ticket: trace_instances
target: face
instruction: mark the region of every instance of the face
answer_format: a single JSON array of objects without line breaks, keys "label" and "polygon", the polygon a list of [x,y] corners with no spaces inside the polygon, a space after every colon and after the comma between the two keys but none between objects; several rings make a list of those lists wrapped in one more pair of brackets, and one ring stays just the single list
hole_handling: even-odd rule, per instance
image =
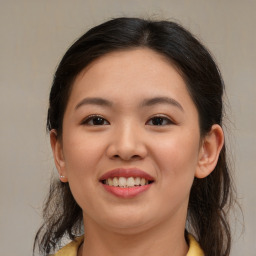
[{"label": "face", "polygon": [[148,49],[135,49],[124,51],[114,52],[104,56],[93,62],[78,75],[74,83],[64,116],[62,141],[52,145],[55,149],[55,158],[59,172],[66,177],[63,181],[68,181],[72,192],[75,199],[82,209],[86,223],[124,232],[130,232],[147,229],[164,223],[168,225],[185,225],[189,193],[200,159],[201,150],[198,112],[186,88],[185,82],[174,66],[158,53]]}]

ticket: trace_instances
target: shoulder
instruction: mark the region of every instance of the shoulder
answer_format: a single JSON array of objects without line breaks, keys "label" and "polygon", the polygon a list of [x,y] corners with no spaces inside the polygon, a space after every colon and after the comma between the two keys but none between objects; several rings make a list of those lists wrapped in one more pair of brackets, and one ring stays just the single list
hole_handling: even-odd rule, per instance
[{"label": "shoulder", "polygon": [[49,256],[77,256],[77,252],[79,247],[82,243],[84,238],[83,236],[76,238],[68,244],[62,248],[57,252],[54,254]]},{"label": "shoulder", "polygon": [[189,250],[186,256],[204,256],[204,254],[199,244],[194,237],[190,234],[188,234],[189,246]]}]

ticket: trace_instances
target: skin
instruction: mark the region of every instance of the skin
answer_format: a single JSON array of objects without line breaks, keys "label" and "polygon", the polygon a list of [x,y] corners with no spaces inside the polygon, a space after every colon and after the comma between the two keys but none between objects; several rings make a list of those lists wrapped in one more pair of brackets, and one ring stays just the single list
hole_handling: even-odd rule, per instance
[{"label": "skin", "polygon": [[[62,176],[61,181],[68,182],[75,199],[83,211],[86,239],[78,254],[83,256],[102,255],[108,256],[123,255],[160,255],[185,256],[188,250],[184,236],[184,232],[189,195],[194,177],[203,178],[210,174],[217,162],[224,139],[221,127],[213,124],[211,131],[204,138],[200,137],[198,112],[187,90],[185,82],[175,67],[161,55],[149,49],[140,48],[131,50],[114,52],[106,55],[93,62],[78,75],[74,83],[64,116],[63,125],[63,132],[61,141],[57,139],[55,130],[51,130],[51,143],[57,169]],[[109,170],[120,167],[127,168],[135,167],[141,169],[152,176],[155,180],[150,189],[133,198],[126,199],[117,197],[106,191],[99,181],[100,177]],[[111,106],[80,103],[86,98],[96,97],[111,101]],[[172,103],[162,102],[148,106],[143,106],[143,101],[157,97],[167,97],[172,99]],[[92,115],[100,115],[101,119],[100,125],[94,125],[93,120],[87,118]],[[155,125],[157,120],[161,125]],[[162,119],[156,119],[159,115]]]}]

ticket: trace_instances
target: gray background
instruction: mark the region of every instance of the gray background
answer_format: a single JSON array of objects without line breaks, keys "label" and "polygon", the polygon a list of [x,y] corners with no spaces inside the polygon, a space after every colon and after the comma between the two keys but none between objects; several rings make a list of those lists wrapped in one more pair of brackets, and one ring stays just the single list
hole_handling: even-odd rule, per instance
[{"label": "gray background", "polygon": [[255,222],[256,210],[255,188],[256,172],[255,166],[256,152],[256,87],[255,82],[256,74],[256,1],[252,0],[207,0],[146,0],[142,1],[136,0],[101,0],[76,1],[60,0],[16,0],[0,0],[0,84],[1,88],[0,101],[0,242],[0,255],[11,256],[31,255],[33,239],[35,233],[41,221],[41,204],[48,189],[49,180],[54,168],[48,140],[45,130],[45,126],[48,96],[53,74],[57,64],[67,48],[71,43],[90,27],[102,22],[111,17],[124,16],[135,16],[157,18],[167,18],[181,22],[204,42],[214,55],[221,69],[227,88],[228,99],[227,103],[229,119],[228,125],[229,129],[227,140],[230,145],[235,169],[235,180],[237,184],[238,194],[243,209],[245,222],[245,231],[241,235],[241,215],[237,214],[233,219],[238,219],[237,224],[233,224],[234,242],[232,256],[246,255],[251,256],[256,256],[256,226]]}]

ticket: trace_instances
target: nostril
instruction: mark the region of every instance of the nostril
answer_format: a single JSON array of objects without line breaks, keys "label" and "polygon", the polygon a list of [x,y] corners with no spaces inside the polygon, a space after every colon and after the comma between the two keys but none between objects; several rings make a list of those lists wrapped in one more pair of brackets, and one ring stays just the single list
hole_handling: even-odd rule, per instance
[{"label": "nostril", "polygon": [[126,156],[121,156],[117,154],[118,155],[114,155],[113,158],[116,159],[120,159],[118,158],[125,160],[125,161],[134,160],[140,159],[142,158],[138,155]]}]

